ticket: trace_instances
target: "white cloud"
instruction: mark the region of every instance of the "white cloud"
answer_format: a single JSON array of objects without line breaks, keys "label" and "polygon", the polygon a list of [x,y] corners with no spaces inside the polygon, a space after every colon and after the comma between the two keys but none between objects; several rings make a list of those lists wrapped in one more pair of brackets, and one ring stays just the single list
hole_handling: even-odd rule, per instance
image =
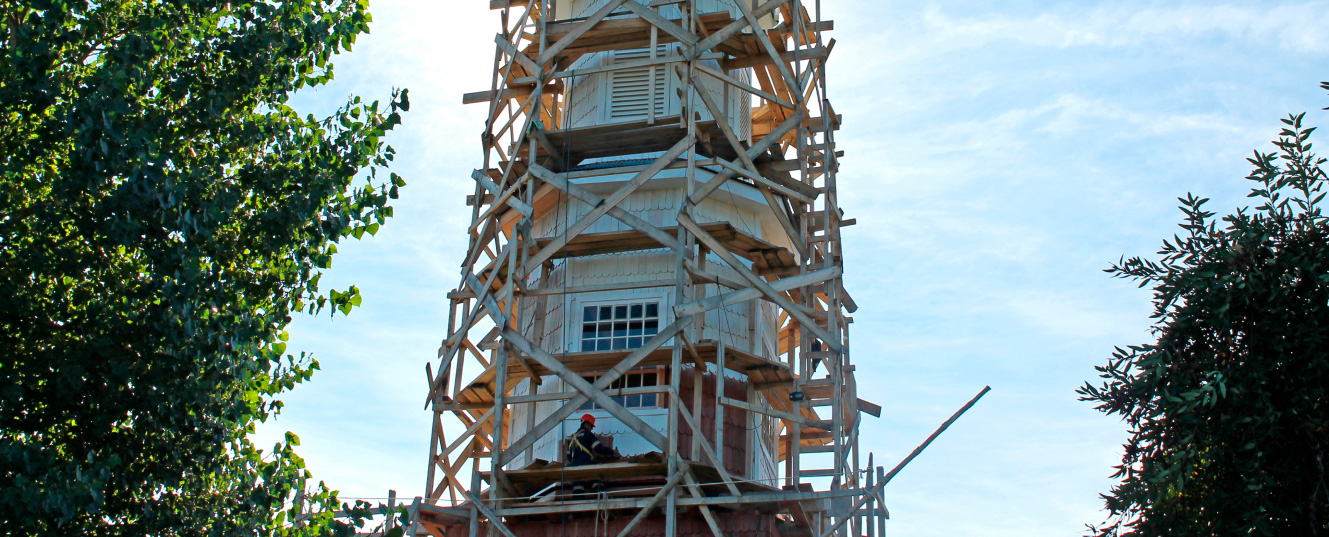
[{"label": "white cloud", "polygon": [[1029,118],[1043,121],[1031,130],[1058,136],[1070,135],[1091,128],[1106,136],[1117,137],[1161,136],[1187,131],[1202,131],[1229,134],[1244,134],[1249,130],[1233,123],[1230,117],[1218,112],[1192,114],[1178,113],[1159,116],[1156,111],[1147,112],[1127,107],[1120,101],[1086,97],[1073,93],[1059,95],[1055,101],[1026,114]]},{"label": "white cloud", "polygon": [[1195,5],[1160,8],[1140,8],[1136,6],[1116,4],[1068,13],[1042,13],[1025,19],[998,15],[955,17],[932,8],[923,18],[938,34],[939,40],[970,46],[979,46],[994,41],[1011,40],[1042,47],[1124,47],[1150,42],[1205,38],[1272,44],[1284,50],[1321,53],[1329,49],[1329,39],[1322,30],[1329,25],[1329,5],[1322,1],[1268,8],[1246,5]]},{"label": "white cloud", "polygon": [[1109,310],[1102,305],[1075,292],[1053,292],[1036,290],[1021,292],[1006,299],[1003,306],[1008,311],[1022,318],[1028,323],[1043,330],[1048,336],[1059,338],[1096,339],[1121,334],[1122,327],[1138,325],[1140,320],[1131,311]]}]

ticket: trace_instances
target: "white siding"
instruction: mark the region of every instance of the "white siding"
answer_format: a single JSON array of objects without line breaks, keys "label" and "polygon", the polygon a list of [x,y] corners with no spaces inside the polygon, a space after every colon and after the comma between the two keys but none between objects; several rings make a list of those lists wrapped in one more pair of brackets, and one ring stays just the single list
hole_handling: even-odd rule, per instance
[{"label": "white siding", "polygon": [[[762,216],[755,211],[735,206],[736,195],[721,190],[694,208],[694,217],[699,223],[718,222],[728,222],[743,232],[768,241]],[[627,197],[618,206],[657,226],[676,226],[675,217],[681,206],[685,193],[681,188],[640,189]],[[537,237],[551,237],[559,235],[565,229],[591,210],[591,206],[575,198],[561,204],[547,216],[536,221],[533,231]],[[585,233],[631,230],[631,227],[610,216],[604,216],[595,222]],[[703,181],[709,178],[699,174],[699,180]]]},{"label": "white siding", "polygon": [[[655,117],[678,116],[683,108],[676,90],[680,81],[672,68],[666,66],[644,67],[576,76],[574,71],[603,65],[607,63],[639,60],[650,56],[649,47],[636,49],[601,52],[582,56],[570,66],[575,75],[567,80],[568,108],[566,127],[583,127],[599,124],[647,120],[649,107],[654,106]],[[700,89],[709,93],[741,140],[751,141],[750,95],[703,74],[700,78]],[[573,0],[568,12],[573,18],[589,16],[606,4],[608,0]],[[728,11],[736,18],[742,15],[729,0],[704,0],[698,3],[700,12]],[[678,43],[658,45],[656,56],[677,55],[680,49]],[[750,83],[751,77],[749,68],[726,73],[739,80]],[[699,115],[704,120],[716,119],[699,99],[695,104]],[[667,18],[679,18],[677,7],[667,7],[660,11]],[[718,61],[707,60],[700,62],[714,69],[719,69]],[[650,76],[651,71],[655,72],[654,90],[652,94]],[[594,159],[590,162],[630,158],[619,157],[615,159]],[[646,154],[630,157],[642,158]]]},{"label": "white siding", "polygon": [[[515,457],[508,467],[509,469],[520,468],[529,464],[536,458],[552,461],[560,460],[559,439],[570,435],[576,429],[577,423],[570,424],[564,423],[561,428],[557,427],[539,438],[529,450]],[[533,418],[533,423],[537,424],[545,417],[556,411],[563,401],[546,401],[533,404],[515,405],[512,409],[512,417],[510,422],[509,439],[514,440],[524,435],[529,429],[528,425]],[[569,389],[557,376],[544,376],[536,393],[549,393]],[[530,380],[525,380],[513,391],[514,395],[526,395],[530,391]],[[534,418],[529,414],[534,411]]]},{"label": "white siding", "polygon": [[[670,68],[659,66],[577,76],[568,79],[568,113],[565,128],[645,119],[652,106],[656,117],[677,116],[682,110],[675,91],[678,81]],[[581,305],[609,301],[659,300],[662,327],[673,321],[673,287],[652,288],[548,297],[541,311],[536,311],[537,298],[524,299],[521,325],[526,333],[541,339],[542,348],[555,354],[580,350]],[[660,249],[557,260],[547,282],[538,282],[542,288],[671,279],[676,258],[672,252]],[[763,301],[755,309],[758,323],[752,327],[754,308],[746,302],[707,312],[702,339],[717,339],[739,350],[768,349],[767,357],[773,357],[775,341],[774,309]],[[728,222],[743,232],[765,239],[768,231],[782,233],[769,214],[749,208],[754,206],[727,192],[719,192],[694,209],[698,222]],[[685,194],[678,177],[655,180],[626,198],[619,206],[650,223],[671,228]],[[750,95],[703,75],[700,89],[710,94],[741,139],[750,141]],[[586,204],[572,199],[536,221],[533,231],[536,237],[555,237],[592,208]],[[576,430],[579,411],[558,427],[542,436],[528,453],[515,458],[511,467],[528,465],[532,457],[560,461],[559,442]],[[655,449],[617,420],[600,412],[597,433],[616,435],[616,444],[625,455]],[[538,422],[561,406],[563,401],[551,401],[519,406],[513,411],[509,438],[518,438],[528,430],[528,421]],[[573,62],[572,70],[649,57],[648,49],[590,53]],[[775,478],[774,454],[764,438],[748,451],[755,460],[749,467],[761,478]],[[564,0],[559,7],[560,17],[586,17],[605,5],[608,0]],[[700,12],[729,11],[734,18],[742,17],[731,0],[698,0]],[[584,233],[623,231],[631,228],[608,215],[593,223]],[[658,431],[665,432],[667,414],[663,409],[642,409],[635,412]],[[545,377],[539,392],[565,391],[571,388],[555,377]],[[713,255],[707,261],[708,268],[733,279],[738,276]],[[608,176],[584,185],[599,193],[616,187]],[[666,44],[656,51],[657,56],[678,54],[677,44]],[[729,71],[734,78],[750,83],[750,70]],[[537,315],[545,316],[544,333],[533,335]],[[660,10],[663,17],[678,18],[677,7]],[[699,99],[696,105],[704,120],[713,119]],[[650,154],[619,156],[613,160],[649,158]],[[516,389],[519,394],[529,393],[531,386],[528,380]],[[655,92],[651,94],[649,76],[655,72]],[[721,290],[709,285],[706,293],[711,297]],[[708,66],[718,69],[718,62],[707,61]],[[704,181],[710,175],[703,172],[697,179]]]},{"label": "white siding", "polygon": [[[778,431],[763,424],[773,424],[778,422],[754,413],[748,416],[752,429],[750,442],[753,464],[750,468],[752,473],[750,477],[755,480],[764,481],[766,485],[773,487],[779,486],[778,482],[777,441]],[[764,396],[757,395],[758,399],[757,404],[765,404]]]},{"label": "white siding", "polygon": [[594,73],[590,75],[576,75],[574,71],[601,65],[609,56],[605,54],[589,54],[581,57],[572,64],[573,76],[567,80],[569,91],[567,122],[562,128],[584,127],[602,123],[602,105],[605,100],[606,73]]}]

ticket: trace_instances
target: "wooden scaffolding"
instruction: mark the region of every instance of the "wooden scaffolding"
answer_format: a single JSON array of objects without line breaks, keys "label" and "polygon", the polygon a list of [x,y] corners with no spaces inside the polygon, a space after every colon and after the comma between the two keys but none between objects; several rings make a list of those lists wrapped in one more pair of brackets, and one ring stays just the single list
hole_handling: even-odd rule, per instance
[{"label": "wooden scaffolding", "polygon": [[[857,447],[862,414],[879,415],[880,407],[858,399],[847,329],[856,306],[843,286],[842,227],[854,224],[838,206],[836,132],[841,122],[828,100],[825,66],[835,43],[822,37],[834,24],[820,19],[820,0],[729,0],[729,11],[699,12],[699,0],[609,0],[587,17],[559,19],[553,0],[488,0],[500,16],[490,89],[464,95],[464,102],[487,104],[482,167],[474,172],[475,194],[466,198],[472,217],[460,284],[451,294],[447,336],[428,371],[428,405],[434,412],[425,502],[412,511],[418,534],[447,535],[449,525],[465,524],[469,534],[515,534],[504,520],[611,509],[634,514],[614,530],[626,537],[640,521],[663,508],[664,535],[680,535],[680,516],[698,515],[717,537],[726,532],[720,511],[747,509],[779,514],[781,524],[807,535],[877,535],[885,515],[880,496],[883,475]],[[634,287],[672,288],[674,320],[636,349],[553,354],[517,325],[523,308],[540,307],[551,297]],[[680,427],[699,431],[702,371],[741,373],[766,405],[729,397],[717,385],[713,413],[744,412],[775,418],[779,426],[777,487],[749,486],[725,471],[719,431],[710,439],[699,433],[681,441]],[[507,466],[590,400],[621,421],[660,451],[659,461],[545,470]],[[646,119],[568,128],[569,95],[564,90],[572,77],[647,66],[652,87],[660,76],[672,77],[682,113],[659,116],[651,105]],[[630,284],[548,285],[553,264],[573,257],[666,248],[675,261],[670,276]],[[767,357],[700,338],[705,311],[757,301],[773,304],[778,312],[778,351]],[[759,193],[783,232],[782,247],[722,222],[698,222],[692,209],[734,181]],[[662,476],[662,483],[647,495],[584,501],[533,497],[531,489],[555,480],[647,474]],[[684,199],[672,225],[657,226],[619,206],[628,196],[664,173],[684,178]],[[668,404],[668,426],[663,432],[647,425],[613,396],[652,392]],[[751,132],[744,138],[734,131],[712,93],[698,88],[722,84],[750,104]],[[534,221],[572,198],[592,207],[553,235],[535,236]],[[514,408],[553,400],[562,406],[515,438],[510,435]],[[627,371],[650,365],[668,367],[668,379],[654,386],[609,389]],[[572,66],[581,55],[626,49],[649,49],[642,58],[576,70]],[[514,394],[512,389],[526,379],[537,385],[543,376],[556,376],[570,391]],[[642,162],[606,168],[579,165],[588,159],[664,152]],[[596,193],[582,184],[610,174],[629,174],[612,192]],[[601,217],[619,220],[629,231],[586,233]],[[443,417],[454,415],[464,430],[445,430]],[[751,68],[750,83],[726,73]],[[686,387],[692,391],[692,412],[682,394]],[[692,461],[678,455],[692,443]],[[697,374],[683,378],[687,364]]]}]

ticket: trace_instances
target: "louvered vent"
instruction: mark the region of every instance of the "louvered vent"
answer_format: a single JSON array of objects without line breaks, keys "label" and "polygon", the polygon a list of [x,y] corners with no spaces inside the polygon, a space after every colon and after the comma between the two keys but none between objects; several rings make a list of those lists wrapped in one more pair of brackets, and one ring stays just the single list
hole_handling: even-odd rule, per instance
[{"label": "louvered vent", "polygon": [[[655,66],[654,94],[650,96],[650,72],[652,67],[633,68],[613,71],[610,78],[611,94],[609,116],[610,121],[621,121],[645,119],[648,114],[648,106],[654,106],[656,118],[666,114],[669,80],[664,66]],[[620,63],[650,58],[649,48],[615,51],[615,63]],[[662,45],[657,51],[657,57],[667,55],[667,48]]]}]

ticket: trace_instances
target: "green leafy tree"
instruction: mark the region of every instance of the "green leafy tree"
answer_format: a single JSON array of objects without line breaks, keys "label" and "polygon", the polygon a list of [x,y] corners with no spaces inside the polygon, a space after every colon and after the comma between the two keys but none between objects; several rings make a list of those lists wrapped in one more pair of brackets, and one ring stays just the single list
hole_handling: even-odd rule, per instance
[{"label": "green leafy tree", "polygon": [[1251,535],[1329,535],[1329,319],[1329,225],[1324,214],[1325,160],[1314,155],[1302,114],[1286,118],[1274,152],[1253,154],[1249,179],[1255,183],[1249,196],[1260,203],[1254,210],[1243,209],[1220,220],[1202,207],[1207,200],[1190,195],[1181,199],[1185,232],[1164,243],[1158,261],[1136,257],[1120,261],[1107,271],[1154,289],[1155,342],[1117,350],[1107,364],[1096,368],[1105,382],[1097,387],[1087,383],[1077,391],[1100,410],[1123,418],[1130,426],[1130,437],[1114,478],[1121,481],[1104,498],[1111,517],[1100,527],[1089,527],[1095,535],[1190,536]]},{"label": "green leafy tree", "polygon": [[395,174],[379,179],[394,155],[382,139],[409,106],[404,89],[385,104],[353,98],[328,118],[302,117],[287,104],[293,92],[331,80],[331,58],[368,30],[367,0],[0,0],[0,354],[0,528],[18,535],[285,535],[349,531],[330,519],[336,496],[306,471],[290,434],[271,450],[260,450],[246,436],[281,409],[277,396],[309,378],[318,365],[311,357],[287,353],[285,327],[296,312],[347,312],[361,301],[357,289],[320,291],[319,278],[343,238],[373,234],[392,213],[389,201],[405,183]]}]

